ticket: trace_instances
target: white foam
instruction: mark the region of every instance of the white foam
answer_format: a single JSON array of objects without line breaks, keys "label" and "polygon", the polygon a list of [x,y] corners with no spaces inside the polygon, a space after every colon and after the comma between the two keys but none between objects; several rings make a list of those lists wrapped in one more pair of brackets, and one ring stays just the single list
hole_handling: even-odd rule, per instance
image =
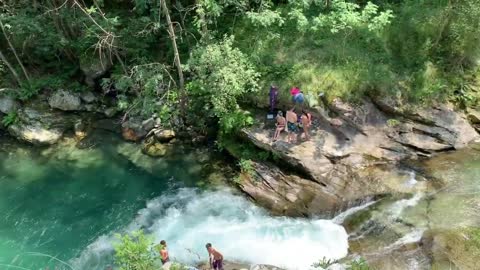
[{"label": "white foam", "polygon": [[409,208],[414,206],[418,204],[421,199],[423,198],[424,194],[420,192],[417,192],[412,198],[408,199],[403,199],[396,202],[391,205],[387,211],[390,213],[390,218],[395,218],[399,217],[406,208]]},{"label": "white foam", "polygon": [[411,187],[415,186],[418,182],[416,179],[416,173],[414,171],[410,171],[409,173],[410,177],[408,181],[406,182],[406,186]]},{"label": "white foam", "polygon": [[[149,202],[146,208],[140,211],[138,216],[125,230],[130,231],[143,227],[147,233],[151,233],[157,241],[166,240],[169,246],[170,256],[178,261],[194,264],[200,260],[208,260],[204,245],[209,241],[220,251],[224,254],[226,260],[275,265],[289,269],[309,269],[311,264],[324,257],[334,259],[338,259],[347,255],[348,249],[348,236],[344,228],[329,220],[311,220],[269,216],[267,212],[248,201],[242,197],[233,195],[228,191],[205,192],[201,193],[192,189],[184,189],[171,196],[162,196]],[[113,237],[105,237],[99,239],[82,253],[75,263],[76,269],[85,269],[86,264],[91,269],[103,269],[101,264],[94,268],[95,263],[88,263],[93,259],[99,261],[91,254],[111,253]]]},{"label": "white foam", "polygon": [[354,207],[350,208],[334,217],[332,220],[334,223],[338,224],[342,224],[345,220],[345,219],[353,214],[354,214],[367,208],[373,204],[377,202],[378,201],[371,201],[364,204]]}]

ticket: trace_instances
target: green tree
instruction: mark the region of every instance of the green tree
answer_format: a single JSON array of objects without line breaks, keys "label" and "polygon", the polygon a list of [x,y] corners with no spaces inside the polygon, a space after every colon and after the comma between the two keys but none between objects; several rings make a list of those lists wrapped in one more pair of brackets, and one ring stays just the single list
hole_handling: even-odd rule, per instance
[{"label": "green tree", "polygon": [[252,119],[244,112],[240,108],[239,103],[239,99],[249,93],[254,93],[258,91],[258,83],[259,74],[255,69],[253,65],[246,56],[238,49],[233,47],[233,38],[229,37],[218,43],[198,47],[193,53],[188,63],[188,71],[192,74],[192,79],[187,88],[190,96],[195,99],[196,107],[202,112],[206,112],[208,117],[216,117],[219,121],[221,127],[224,132],[228,132],[251,123]]}]

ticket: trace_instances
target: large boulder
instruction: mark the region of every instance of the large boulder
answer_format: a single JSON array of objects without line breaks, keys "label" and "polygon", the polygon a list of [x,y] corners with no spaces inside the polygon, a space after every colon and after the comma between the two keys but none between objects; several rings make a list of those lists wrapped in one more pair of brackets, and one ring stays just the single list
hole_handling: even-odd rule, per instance
[{"label": "large boulder", "polygon": [[48,102],[51,108],[58,109],[65,111],[73,111],[80,110],[81,108],[81,100],[78,94],[76,94],[63,90],[59,90],[52,94],[54,95],[49,97]]},{"label": "large boulder", "polygon": [[0,112],[6,114],[11,113],[9,112],[15,111],[20,107],[19,103],[14,99],[10,97],[6,96],[2,97],[0,97]]},{"label": "large boulder", "polygon": [[158,130],[154,132],[155,137],[158,141],[162,142],[166,142],[170,141],[175,138],[176,135],[174,131],[173,130],[163,129],[162,130]]},{"label": "large boulder", "polygon": [[284,172],[276,166],[272,164],[264,164],[256,162],[252,162],[252,167],[255,172],[245,173],[240,177],[239,184],[242,190],[252,198],[260,205],[272,211],[272,213],[279,215],[300,216],[321,215],[326,217],[330,217],[340,209],[342,205],[342,199],[333,194],[326,188],[317,182],[305,179],[289,173]]},{"label": "large boulder", "polygon": [[92,103],[96,101],[98,99],[96,95],[90,91],[84,91],[80,96],[81,99],[86,103]]},{"label": "large boulder", "polygon": [[143,122],[141,119],[132,117],[126,121],[122,124],[122,135],[125,140],[130,141],[138,141],[145,137],[147,135],[148,131],[143,128]]},{"label": "large boulder", "polygon": [[73,127],[73,119],[58,112],[53,112],[39,106],[40,107],[27,107],[23,108],[18,111],[17,121],[9,126],[8,129],[9,133],[20,140],[34,144],[41,145],[46,145],[55,144],[62,136],[66,130]]}]

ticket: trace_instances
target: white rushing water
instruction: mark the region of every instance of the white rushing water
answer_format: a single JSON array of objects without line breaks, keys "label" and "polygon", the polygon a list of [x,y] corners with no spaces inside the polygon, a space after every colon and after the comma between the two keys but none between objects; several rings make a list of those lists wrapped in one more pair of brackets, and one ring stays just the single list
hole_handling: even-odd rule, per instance
[{"label": "white rushing water", "polygon": [[[124,231],[131,231],[142,228],[148,233],[153,235],[157,243],[163,239],[168,242],[170,255],[175,260],[191,264],[208,259],[204,245],[209,242],[224,254],[226,260],[262,264],[270,264],[291,269],[305,270],[310,268],[311,264],[324,257],[334,259],[338,259],[347,255],[348,249],[348,236],[343,227],[329,220],[317,220],[297,219],[282,217],[271,217],[267,212],[240,196],[234,195],[228,191],[202,192],[191,189],[184,189],[173,195],[159,197],[147,203],[147,207],[141,210],[136,218]],[[93,243],[76,259],[72,261],[75,269],[103,269],[108,262],[107,258],[111,256],[114,236],[102,236]]]}]

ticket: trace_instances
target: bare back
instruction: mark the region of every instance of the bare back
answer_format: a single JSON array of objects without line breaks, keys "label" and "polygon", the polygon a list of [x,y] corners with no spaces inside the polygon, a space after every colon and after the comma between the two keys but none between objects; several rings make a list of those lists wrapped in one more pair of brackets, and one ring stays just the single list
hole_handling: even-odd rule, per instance
[{"label": "bare back", "polygon": [[297,121],[297,116],[295,112],[291,111],[287,111],[286,116],[287,121],[292,123],[296,123]]}]

